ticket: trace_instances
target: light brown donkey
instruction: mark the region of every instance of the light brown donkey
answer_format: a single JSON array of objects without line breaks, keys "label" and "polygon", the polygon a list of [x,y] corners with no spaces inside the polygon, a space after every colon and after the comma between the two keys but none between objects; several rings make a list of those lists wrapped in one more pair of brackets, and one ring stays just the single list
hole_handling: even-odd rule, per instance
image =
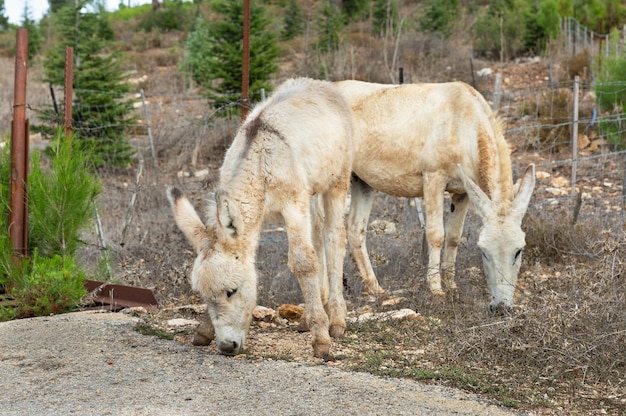
[{"label": "light brown donkey", "polygon": [[[494,310],[501,305],[506,309],[511,309],[525,238],[521,223],[532,194],[535,182],[534,165],[528,166],[519,184],[513,185],[509,147],[504,138],[502,125],[480,93],[463,82],[395,85],[376,84],[357,81],[343,81],[336,83],[353,108],[355,124],[354,143],[355,150],[348,231],[349,243],[367,292],[382,293],[370,262],[366,246],[366,228],[376,190],[399,197],[423,197],[426,213],[426,236],[429,252],[427,279],[431,292],[439,297],[444,295],[441,276],[448,289],[457,290],[454,279],[457,250],[470,200],[482,220],[482,228],[479,234],[478,245],[482,252],[484,271],[491,296],[490,309]],[[444,230],[444,191],[450,192],[452,198],[451,211]]]},{"label": "light brown donkey", "polygon": [[329,355],[330,336],[341,336],[345,330],[346,305],[343,296],[342,274],[346,243],[344,212],[350,181],[352,161],[352,121],[350,108],[335,86],[328,82],[300,78],[284,82],[269,99],[256,106],[239,129],[221,167],[219,184],[205,226],[188,200],[177,187],[167,191],[177,224],[195,248],[197,255],[191,275],[192,287],[205,298],[210,321],[198,330],[208,343],[215,337],[217,346],[223,354],[238,354],[244,345],[257,295],[256,253],[263,221],[269,215],[280,215],[284,218],[289,244],[288,265],[298,280],[305,300],[305,319],[311,331],[314,354],[321,357]]}]

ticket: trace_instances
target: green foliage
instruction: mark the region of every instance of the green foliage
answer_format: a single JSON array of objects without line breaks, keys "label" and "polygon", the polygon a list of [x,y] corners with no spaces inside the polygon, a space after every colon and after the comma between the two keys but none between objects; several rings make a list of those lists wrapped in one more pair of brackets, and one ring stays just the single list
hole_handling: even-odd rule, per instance
[{"label": "green foliage", "polygon": [[75,2],[72,0],[48,0],[48,5],[49,3],[51,13],[55,13],[59,11],[63,7],[72,5]]},{"label": "green foliage", "polygon": [[132,7],[127,7],[122,0],[117,11],[112,12],[112,19],[122,21],[129,21],[134,19],[143,17],[146,13],[150,13],[152,10],[152,5],[148,4]]},{"label": "green foliage", "polygon": [[84,286],[85,274],[76,264],[72,257],[63,257],[56,255],[50,258],[40,256],[36,250],[29,262],[25,261],[21,268],[14,269],[22,271],[17,273],[8,294],[17,302],[15,308],[0,308],[0,321],[12,319],[63,313],[75,308],[86,293]]},{"label": "green foliage", "polygon": [[522,0],[518,1],[512,0],[498,0],[491,2],[485,13],[481,13],[471,29],[474,40],[474,50],[477,55],[493,59],[499,57],[505,60],[518,55],[524,48],[525,25],[524,19],[519,18],[527,13],[527,4]]},{"label": "green foliage", "polygon": [[382,37],[388,33],[395,33],[398,22],[398,5],[396,0],[374,0],[372,28],[374,33]]},{"label": "green foliage", "polygon": [[426,31],[439,33],[446,38],[450,36],[455,21],[459,14],[459,0],[428,0],[425,6],[424,14],[419,21],[421,29]]},{"label": "green foliage", "polygon": [[[125,166],[133,159],[134,151],[126,139],[125,132],[127,128],[134,120],[130,115],[133,109],[132,103],[125,95],[130,91],[122,68],[119,53],[103,53],[112,42],[113,32],[105,12],[92,13],[79,12],[82,9],[67,6],[57,12],[54,23],[59,35],[59,42],[47,51],[44,62],[46,81],[54,85],[64,85],[65,51],[67,46],[74,47],[74,98],[72,116],[72,128],[81,147],[92,149],[92,164],[97,167],[108,165]],[[48,122],[58,120],[58,116],[50,110],[44,114]]]},{"label": "green foliage", "polygon": [[539,54],[545,50],[547,43],[550,39],[555,39],[560,33],[560,18],[558,10],[558,0],[546,0],[539,3],[531,3],[530,7],[525,11],[524,16],[525,28],[523,38],[524,49],[535,54]]},{"label": "green foliage", "polygon": [[168,1],[166,0],[161,7],[144,14],[138,26],[139,29],[148,32],[154,31],[163,32],[182,30],[188,29],[193,20],[194,12],[189,3],[185,4],[180,0]]},{"label": "green foliage", "polygon": [[[8,286],[11,267],[11,260],[12,248],[8,234],[9,203],[10,193],[10,146],[6,146],[0,150],[0,292]],[[8,137],[5,137],[5,142],[8,142]]]},{"label": "green foliage", "polygon": [[348,20],[356,20],[362,17],[368,10],[369,4],[370,2],[367,0],[342,0],[341,3],[342,13],[346,16]]},{"label": "green foliage", "polygon": [[623,132],[626,130],[625,122],[621,116],[626,106],[626,90],[624,82],[626,78],[626,53],[620,51],[616,49],[619,45],[619,31],[615,29],[611,32],[610,39],[610,45],[617,45],[608,58],[603,58],[602,65],[597,64],[599,71],[594,87],[596,96],[596,100],[602,112],[609,113],[617,117],[603,117],[599,124],[600,131],[602,135],[607,137],[610,143],[620,149],[626,148],[626,138]]},{"label": "green foliage", "polygon": [[290,0],[290,1],[284,15],[284,26],[281,35],[282,40],[289,40],[294,38],[304,33],[305,25],[305,21],[302,12],[301,8],[296,0]]},{"label": "green foliage", "polygon": [[10,152],[5,148],[0,154],[0,291],[16,300],[16,307],[0,308],[0,320],[61,313],[74,308],[85,293],[84,284],[85,274],[76,263],[74,256],[79,243],[80,234],[93,219],[93,203],[100,190],[100,184],[88,169],[88,157],[79,150],[72,147],[70,140],[63,140],[60,131],[57,137],[61,139],[52,152],[49,169],[43,169],[39,152],[32,152],[31,171],[27,185],[29,218],[28,223],[29,246],[30,258],[24,258],[20,265],[14,261],[13,250],[8,234],[8,206],[10,163]]},{"label": "green foliage", "polygon": [[332,52],[339,49],[341,32],[345,25],[338,8],[330,1],[325,1],[320,11],[316,21],[318,34],[318,40],[316,44],[317,49],[321,52]]},{"label": "green foliage", "polygon": [[[195,82],[207,89],[218,105],[241,99],[243,26],[243,0],[217,0],[212,3],[212,11],[223,17],[209,21],[199,16],[196,22],[195,30],[189,33],[182,70],[189,74]],[[277,62],[279,51],[277,44],[277,36],[270,26],[271,21],[266,14],[265,7],[252,1],[250,7],[250,38],[249,85],[250,91],[271,90],[270,78],[278,69]]]},{"label": "green foliage", "polygon": [[42,256],[51,257],[55,255],[66,257],[73,257],[79,244],[79,235],[94,217],[93,203],[101,189],[101,185],[88,169],[88,155],[78,149],[73,148],[70,140],[61,139],[54,150],[51,159],[51,170],[44,172],[41,166],[39,153],[34,153],[32,157],[32,170],[29,177],[28,186],[30,219],[29,224],[29,242],[35,245]]},{"label": "green foliage", "polygon": [[5,2],[4,0],[0,0],[0,31],[5,31],[9,29],[9,21],[7,16],[6,15]]}]

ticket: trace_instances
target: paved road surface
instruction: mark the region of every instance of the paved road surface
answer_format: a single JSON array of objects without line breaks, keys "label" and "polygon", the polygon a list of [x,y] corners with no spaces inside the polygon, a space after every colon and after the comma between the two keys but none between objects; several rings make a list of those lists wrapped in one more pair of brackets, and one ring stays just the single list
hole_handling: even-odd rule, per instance
[{"label": "paved road surface", "polygon": [[258,362],[209,354],[203,349],[139,334],[133,329],[137,320],[124,314],[79,312],[69,314],[0,323],[0,414],[6,415],[332,415],[512,415],[516,413],[486,403],[461,391],[404,380],[379,378],[368,374],[344,372],[328,366],[309,366],[293,362],[271,361]]}]

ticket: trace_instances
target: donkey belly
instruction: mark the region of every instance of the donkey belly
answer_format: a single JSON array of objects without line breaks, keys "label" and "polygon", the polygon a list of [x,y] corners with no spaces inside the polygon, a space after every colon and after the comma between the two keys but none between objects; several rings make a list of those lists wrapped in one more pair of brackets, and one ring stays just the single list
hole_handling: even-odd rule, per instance
[{"label": "donkey belly", "polygon": [[415,197],[421,197],[423,194],[423,178],[421,172],[414,170],[404,170],[399,166],[392,163],[387,164],[383,163],[379,160],[374,160],[370,159],[366,160],[359,159],[357,153],[357,157],[353,166],[353,173],[372,188],[376,190],[393,196],[410,198]]}]

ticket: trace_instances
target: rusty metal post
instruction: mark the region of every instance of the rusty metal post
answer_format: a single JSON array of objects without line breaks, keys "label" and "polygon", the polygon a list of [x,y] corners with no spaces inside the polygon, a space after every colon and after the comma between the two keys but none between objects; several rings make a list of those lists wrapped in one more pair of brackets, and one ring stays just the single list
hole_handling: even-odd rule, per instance
[{"label": "rusty metal post", "polygon": [[28,31],[24,28],[18,28],[17,35],[15,69],[14,98],[13,115],[11,135],[11,157],[10,192],[9,234],[14,251],[14,259],[18,260],[27,254],[27,242],[26,238],[27,232],[26,180],[28,159],[27,154],[27,135],[28,131],[26,117],[26,95],[28,52]]},{"label": "rusty metal post", "polygon": [[66,139],[69,139],[72,131],[72,108],[73,86],[73,48],[68,46],[65,51],[65,73],[64,86],[65,90],[64,107],[64,119],[65,135]]},{"label": "rusty metal post", "polygon": [[242,121],[246,119],[249,106],[249,60],[250,22],[250,0],[244,0],[243,21],[243,45],[242,68]]}]

